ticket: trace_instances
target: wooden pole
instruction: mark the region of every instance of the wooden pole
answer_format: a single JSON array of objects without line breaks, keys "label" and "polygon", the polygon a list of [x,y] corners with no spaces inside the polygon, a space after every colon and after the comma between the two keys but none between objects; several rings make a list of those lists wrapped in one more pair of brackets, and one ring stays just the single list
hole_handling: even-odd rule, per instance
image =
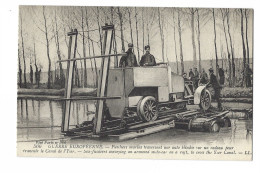
[{"label": "wooden pole", "polygon": [[[102,59],[101,68],[100,72],[99,79],[97,94],[98,97],[103,97],[106,95],[107,79],[109,70],[110,60],[110,56],[107,57],[109,58],[104,58]],[[103,27],[102,29],[105,31],[104,38],[103,46],[102,55],[108,54],[108,56],[111,52],[112,45],[114,36],[113,37],[114,31],[113,33],[114,28],[108,27]],[[103,114],[104,100],[98,100],[97,105],[96,112],[96,116],[94,126],[94,132],[95,134],[99,134],[101,132],[102,120]],[[108,35],[108,31],[112,31],[110,32],[111,36],[110,41],[109,43],[107,39]],[[106,51],[107,44],[109,45],[109,49],[107,50]]]},{"label": "wooden pole", "polygon": [[[72,89],[73,75],[75,63],[75,61],[72,62],[68,61],[67,74],[67,78],[65,94],[65,98],[68,99],[65,103],[65,111],[63,115],[62,122],[62,132],[70,131],[69,130],[69,122],[70,118],[71,104],[71,100],[69,100],[71,97]],[[77,43],[77,33],[78,35],[76,28],[74,31],[75,39],[74,43],[74,53],[73,57],[74,59],[76,55]],[[69,35],[70,37],[69,44],[68,59],[70,59],[71,55],[72,39],[73,35]]]}]

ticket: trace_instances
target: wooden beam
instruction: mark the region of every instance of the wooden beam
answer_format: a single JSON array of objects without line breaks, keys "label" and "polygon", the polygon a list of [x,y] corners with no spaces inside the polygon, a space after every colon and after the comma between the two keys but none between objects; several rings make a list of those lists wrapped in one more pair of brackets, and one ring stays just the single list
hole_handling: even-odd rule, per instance
[{"label": "wooden beam", "polygon": [[123,53],[119,54],[112,54],[104,55],[92,56],[80,58],[67,59],[63,60],[56,61],[56,63],[61,62],[73,61],[80,60],[88,59],[92,59],[96,58],[94,59],[99,58],[108,58],[112,56],[123,56],[128,55],[126,53]]},{"label": "wooden beam", "polygon": [[[107,81],[109,69],[110,61],[110,56],[107,57],[109,58],[104,58],[102,59],[101,68],[100,72],[99,79],[97,94],[98,97],[103,97],[106,95]],[[107,55],[111,54],[112,45],[113,37],[114,32],[113,31],[109,26],[107,30],[107,28],[102,28],[105,32],[104,36],[103,49],[102,55],[109,54]],[[97,104],[97,108],[94,126],[94,132],[95,134],[99,134],[101,131],[102,122],[103,114],[104,100],[98,100]],[[108,35],[108,31],[110,31],[111,36],[110,40],[107,39]],[[109,49],[106,49],[107,44],[109,47]]]},{"label": "wooden beam", "polygon": [[[69,130],[70,112],[71,110],[71,100],[68,100],[71,98],[72,88],[73,76],[75,64],[75,61],[72,62],[68,61],[67,76],[67,80],[65,94],[65,98],[68,99],[65,103],[65,111],[63,116],[62,127],[62,132],[70,131]],[[73,57],[74,59],[76,55],[77,43],[77,34],[75,35],[74,44],[74,53]],[[71,54],[72,38],[73,34],[70,35],[69,48],[69,52],[68,59],[70,59]],[[76,28],[73,32],[77,32]]]}]

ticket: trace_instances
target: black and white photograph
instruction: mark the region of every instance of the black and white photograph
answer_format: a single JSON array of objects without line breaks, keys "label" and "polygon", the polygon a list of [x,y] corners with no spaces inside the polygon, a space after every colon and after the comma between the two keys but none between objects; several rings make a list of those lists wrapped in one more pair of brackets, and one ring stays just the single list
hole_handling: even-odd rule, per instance
[{"label": "black and white photograph", "polygon": [[253,157],[253,106],[254,20],[254,10],[250,8],[148,7],[106,6],[19,5],[18,16],[17,89],[17,156],[27,157],[63,157],[98,158],[161,159],[196,160],[244,160],[251,161]]}]

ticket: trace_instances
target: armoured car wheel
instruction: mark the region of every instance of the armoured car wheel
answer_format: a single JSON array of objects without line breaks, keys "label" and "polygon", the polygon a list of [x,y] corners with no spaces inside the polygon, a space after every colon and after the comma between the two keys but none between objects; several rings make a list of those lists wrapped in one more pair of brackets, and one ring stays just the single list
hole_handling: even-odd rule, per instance
[{"label": "armoured car wheel", "polygon": [[206,110],[208,110],[210,108],[211,104],[211,95],[209,91],[205,89],[201,94],[200,103],[199,105],[201,109]]},{"label": "armoured car wheel", "polygon": [[147,96],[145,97],[141,100],[138,102],[137,109],[137,113],[144,121],[148,121],[147,122],[156,120],[158,116],[158,112],[156,100],[154,97],[150,96]]}]

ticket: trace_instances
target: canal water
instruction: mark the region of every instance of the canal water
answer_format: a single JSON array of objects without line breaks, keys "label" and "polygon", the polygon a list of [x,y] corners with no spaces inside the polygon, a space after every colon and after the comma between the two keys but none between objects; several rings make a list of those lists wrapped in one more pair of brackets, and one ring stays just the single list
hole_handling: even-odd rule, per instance
[{"label": "canal water", "polygon": [[[44,101],[27,99],[19,100],[17,102],[17,141],[49,140],[54,139],[65,138],[61,133],[62,110],[63,102],[59,101]],[[125,141],[125,143],[130,144],[142,143],[143,144],[197,144],[201,143],[214,145],[215,144],[229,144],[243,142],[252,142],[252,119],[244,118],[235,118],[234,114],[232,114],[231,127],[227,128],[221,128],[220,132],[216,133],[200,132],[189,132],[185,130],[172,129],[149,135],[135,139]],[[70,120],[71,127],[76,127],[74,126],[81,123],[84,121],[91,121],[95,113],[95,102],[91,101],[76,101],[72,102],[72,106]],[[71,142],[92,143],[99,143],[103,142],[108,143],[112,141],[101,140],[79,139],[70,140]],[[239,104],[238,107],[250,108],[252,104]],[[230,106],[234,107],[237,103],[224,103],[224,106],[228,107]],[[194,109],[194,106],[190,107]]]}]

